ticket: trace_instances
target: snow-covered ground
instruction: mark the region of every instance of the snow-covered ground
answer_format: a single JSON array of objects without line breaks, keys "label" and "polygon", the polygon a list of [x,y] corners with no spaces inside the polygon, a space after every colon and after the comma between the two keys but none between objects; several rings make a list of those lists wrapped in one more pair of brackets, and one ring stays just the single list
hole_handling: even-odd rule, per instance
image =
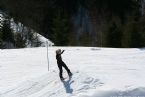
[{"label": "snow-covered ground", "polygon": [[[50,69],[48,72],[47,56],[46,51],[47,53],[47,48],[41,47],[43,48],[32,48],[22,49],[4,50],[0,50],[0,97],[145,97],[145,49],[120,49],[110,48],[80,47],[49,47],[49,61]],[[66,50],[62,56],[65,63],[66,63],[73,73],[71,80],[67,79],[64,81],[60,81],[58,74],[58,70],[55,57],[55,50],[59,48]],[[64,76],[67,76],[66,72],[64,72]]]}]

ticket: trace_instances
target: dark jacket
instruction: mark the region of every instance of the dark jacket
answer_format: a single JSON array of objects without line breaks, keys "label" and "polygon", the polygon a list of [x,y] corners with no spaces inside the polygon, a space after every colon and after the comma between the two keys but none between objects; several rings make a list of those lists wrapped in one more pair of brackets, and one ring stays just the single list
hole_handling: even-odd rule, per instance
[{"label": "dark jacket", "polygon": [[62,63],[63,62],[62,59],[61,54],[65,51],[63,50],[60,54],[56,54],[57,63]]}]

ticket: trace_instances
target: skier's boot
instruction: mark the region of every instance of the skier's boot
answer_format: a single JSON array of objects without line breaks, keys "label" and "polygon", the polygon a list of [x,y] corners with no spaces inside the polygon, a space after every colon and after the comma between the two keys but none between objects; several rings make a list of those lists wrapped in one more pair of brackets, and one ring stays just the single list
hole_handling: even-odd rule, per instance
[{"label": "skier's boot", "polygon": [[62,77],[59,79],[62,81],[65,79]]},{"label": "skier's boot", "polygon": [[72,73],[71,72],[68,74],[70,78],[71,76],[72,78]]}]

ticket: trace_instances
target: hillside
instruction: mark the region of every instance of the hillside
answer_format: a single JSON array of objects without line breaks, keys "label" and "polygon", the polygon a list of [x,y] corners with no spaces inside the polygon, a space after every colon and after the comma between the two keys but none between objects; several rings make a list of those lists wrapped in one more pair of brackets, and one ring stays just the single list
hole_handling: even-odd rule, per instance
[{"label": "hillside", "polygon": [[[49,47],[49,61],[50,69],[48,72],[47,55],[47,49],[42,47],[42,48],[21,49],[5,50],[0,50],[0,97],[105,97],[128,96],[139,97],[137,96],[144,97],[145,95],[145,74],[144,76],[145,70],[145,49],[122,49],[108,48],[86,47]],[[65,63],[66,63],[73,73],[72,77],[69,81],[68,77],[65,81],[60,81],[58,74],[58,68],[56,63],[55,54],[55,50],[59,48],[66,50],[62,56]],[[64,76],[67,77],[66,72],[64,72]]]},{"label": "hillside", "polygon": [[144,0],[88,0],[60,0],[42,0],[44,1],[38,0],[11,0],[0,0],[0,10],[9,16],[9,18],[13,18],[15,23],[19,22],[26,27],[33,29],[38,33],[50,40],[57,46],[89,46],[98,47],[131,48],[136,48],[145,47],[145,29],[143,25],[145,24],[145,16],[144,12],[145,4]]}]

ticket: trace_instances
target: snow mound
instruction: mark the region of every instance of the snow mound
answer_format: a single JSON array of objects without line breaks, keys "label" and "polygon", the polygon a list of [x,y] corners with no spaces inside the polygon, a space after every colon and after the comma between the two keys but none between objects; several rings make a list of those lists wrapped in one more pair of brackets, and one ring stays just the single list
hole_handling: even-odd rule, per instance
[{"label": "snow mound", "polygon": [[[72,73],[75,74],[70,79],[68,78],[63,81],[61,81],[56,77],[53,76],[57,76],[56,72],[54,71],[49,73],[48,73],[37,78],[30,79],[24,82],[23,82],[16,87],[12,87],[14,88],[2,94],[1,95],[0,97],[59,97],[60,95],[64,95],[61,97],[124,97],[128,96],[139,97],[139,96],[144,97],[145,95],[145,88],[142,87],[128,90],[121,91],[117,90],[102,91],[98,90],[96,92],[96,89],[102,86],[103,86],[104,83],[103,83],[98,79],[93,78],[83,73],[79,73],[78,70],[76,73]],[[92,92],[93,90],[94,92],[94,93]]]},{"label": "snow mound", "polygon": [[132,89],[133,90],[121,91],[117,90],[103,91],[99,91],[96,93],[90,96],[80,96],[83,97],[144,97],[145,95],[145,88],[141,87],[140,88]]},{"label": "snow mound", "polygon": [[[38,78],[29,79],[29,80],[23,82],[17,86],[3,93],[0,97],[54,97],[65,94],[67,95],[64,96],[68,96],[67,94],[67,92],[70,96],[74,96],[78,94],[87,92],[87,90],[92,89],[96,89],[96,87],[100,86],[104,83],[102,83],[98,80],[100,79],[96,79],[88,76],[83,73],[79,73],[78,71],[72,74],[74,74],[71,79],[67,77],[64,81],[59,81],[61,80],[56,77],[53,76],[57,76],[56,72],[54,70],[53,72],[51,72],[41,76]],[[50,90],[51,89],[53,90]]]}]

